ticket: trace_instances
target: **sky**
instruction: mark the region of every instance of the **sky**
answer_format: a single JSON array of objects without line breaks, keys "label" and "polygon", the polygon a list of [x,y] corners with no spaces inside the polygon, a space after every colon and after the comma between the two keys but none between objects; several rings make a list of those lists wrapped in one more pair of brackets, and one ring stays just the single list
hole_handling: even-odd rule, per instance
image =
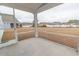
[{"label": "sky", "polygon": [[47,22],[59,22],[57,21],[62,22],[66,22],[71,19],[78,19],[79,21],[79,3],[64,3],[66,4],[62,4],[58,6],[45,11],[38,14],[39,16],[38,17],[40,18],[37,18],[41,21],[40,22],[46,21]]},{"label": "sky", "polygon": [[[15,15],[18,21],[19,20],[21,22],[33,22],[33,14],[29,12],[26,12],[21,10],[15,9]],[[1,6],[0,7],[0,13],[13,15],[13,9],[9,7]]]},{"label": "sky", "polygon": [[[79,21],[79,3],[66,3],[62,4],[53,8],[49,9],[38,14],[38,21],[41,22],[66,22],[71,19],[78,19]],[[33,18],[33,14],[28,12],[23,11],[16,9],[16,18],[21,22],[32,22],[34,17]],[[13,8],[3,7],[5,6],[0,6],[0,13],[2,13],[13,14],[12,9]]]}]

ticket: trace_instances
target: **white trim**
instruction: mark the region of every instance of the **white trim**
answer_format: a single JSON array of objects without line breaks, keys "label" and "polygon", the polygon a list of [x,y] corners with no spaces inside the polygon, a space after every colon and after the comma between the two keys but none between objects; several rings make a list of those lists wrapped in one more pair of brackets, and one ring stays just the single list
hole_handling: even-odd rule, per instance
[{"label": "white trim", "polygon": [[4,47],[17,43],[17,41],[18,40],[14,39],[12,40],[11,40],[5,43],[0,44],[0,48]]},{"label": "white trim", "polygon": [[4,30],[0,30],[0,43],[1,43]]},{"label": "white trim", "polygon": [[38,37],[38,31],[37,27],[39,26],[37,26],[38,22],[37,17],[37,13],[38,12],[34,13],[34,24],[35,28],[34,29],[35,33],[35,37]]}]

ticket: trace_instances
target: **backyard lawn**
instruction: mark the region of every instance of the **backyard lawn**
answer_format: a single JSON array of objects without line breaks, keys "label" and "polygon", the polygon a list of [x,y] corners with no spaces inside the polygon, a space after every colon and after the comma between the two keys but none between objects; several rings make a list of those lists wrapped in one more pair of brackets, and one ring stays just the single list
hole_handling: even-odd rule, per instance
[{"label": "backyard lawn", "polygon": [[[57,42],[63,44],[67,45],[71,47],[76,47],[77,45],[77,40],[75,40],[79,38],[78,35],[79,37],[79,28],[51,28],[43,27],[39,27],[38,29],[38,33],[39,37],[45,38],[49,40]],[[17,28],[18,38],[19,41],[22,40],[29,38],[34,37],[34,33],[33,28],[29,27],[31,28]],[[14,38],[15,38],[14,35],[13,30],[11,29],[6,29],[4,32],[2,39],[2,42],[6,42]],[[66,36],[64,34],[68,35],[69,36]],[[52,34],[55,33],[57,34]],[[61,33],[62,35],[60,35]],[[70,37],[69,35],[71,35]],[[73,36],[72,38],[72,34]]]}]

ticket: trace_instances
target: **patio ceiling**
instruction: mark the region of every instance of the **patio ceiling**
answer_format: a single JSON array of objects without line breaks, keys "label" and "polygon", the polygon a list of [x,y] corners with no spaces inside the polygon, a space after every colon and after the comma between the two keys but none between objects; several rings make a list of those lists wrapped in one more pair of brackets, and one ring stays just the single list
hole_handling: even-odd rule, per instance
[{"label": "patio ceiling", "polygon": [[14,8],[19,9],[25,11],[27,11],[33,13],[37,11],[38,13],[46,10],[50,8],[56,7],[57,6],[63,3],[1,3],[0,5],[2,5]]}]

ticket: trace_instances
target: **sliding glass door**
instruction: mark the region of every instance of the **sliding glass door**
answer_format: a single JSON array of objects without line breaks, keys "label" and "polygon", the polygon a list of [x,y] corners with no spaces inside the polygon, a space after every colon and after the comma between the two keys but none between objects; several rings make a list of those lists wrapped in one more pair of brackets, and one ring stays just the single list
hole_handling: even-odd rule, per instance
[{"label": "sliding glass door", "polygon": [[[15,32],[14,32],[14,19],[12,15],[5,15],[5,14],[1,14],[1,16],[0,16],[0,44],[4,44],[2,46],[6,46],[15,42],[14,41],[17,41],[15,36]],[[6,43],[6,44],[5,43]],[[1,46],[1,45],[0,46]]]},{"label": "sliding glass door", "polygon": [[2,43],[9,42],[7,41],[14,40],[15,39],[14,28],[14,20],[13,16],[9,15],[2,15],[2,18],[4,26],[4,31],[2,39]]}]

